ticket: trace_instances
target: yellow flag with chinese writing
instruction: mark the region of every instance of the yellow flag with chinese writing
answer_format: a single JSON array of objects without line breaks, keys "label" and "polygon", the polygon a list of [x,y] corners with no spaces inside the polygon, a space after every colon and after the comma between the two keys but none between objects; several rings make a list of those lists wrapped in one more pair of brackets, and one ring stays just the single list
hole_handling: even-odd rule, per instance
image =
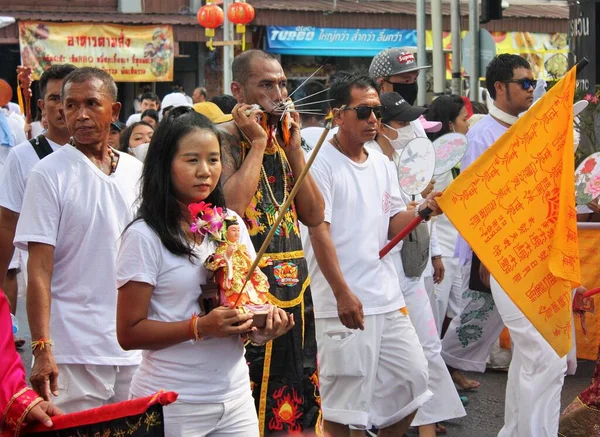
[{"label": "yellow flag with chinese writing", "polygon": [[560,356],[566,355],[571,347],[571,289],[579,285],[580,275],[575,199],[573,133],[573,103],[576,75],[575,67],[555,85],[502,136],[457,178],[437,201],[445,213],[503,289]]}]

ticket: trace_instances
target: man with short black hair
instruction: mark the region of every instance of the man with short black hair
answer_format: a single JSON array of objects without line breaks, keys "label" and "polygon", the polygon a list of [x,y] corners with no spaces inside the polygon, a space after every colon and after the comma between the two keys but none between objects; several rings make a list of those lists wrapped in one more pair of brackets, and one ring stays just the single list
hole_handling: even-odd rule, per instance
[{"label": "man with short black hair", "polygon": [[[324,430],[334,436],[349,436],[349,427],[363,429],[371,424],[379,429],[378,436],[402,436],[407,430],[417,411],[432,395],[428,388],[427,362],[415,330],[409,318],[392,258],[377,256],[381,248],[413,219],[418,209],[408,211],[400,195],[396,171],[388,158],[378,151],[366,149],[364,145],[375,138],[382,114],[378,86],[372,78],[361,75],[339,73],[329,91],[338,132],[323,145],[310,170],[325,200],[325,223],[309,228],[310,241],[305,241],[306,258],[309,266],[315,311],[317,344],[324,424]],[[430,207],[436,214],[440,212],[434,197],[441,193],[432,193],[418,208]]]},{"label": "man with short black hair", "polygon": [[[482,284],[491,289],[491,293],[468,289],[462,314],[453,319],[442,342],[443,356],[448,365],[465,370],[483,372],[492,346],[506,324],[513,342],[513,356],[509,369],[505,405],[505,423],[498,437],[553,437],[557,435],[560,412],[560,395],[567,366],[566,357],[560,358],[547,342],[506,294],[482,263],[478,271]],[[482,118],[467,134],[469,146],[461,164],[463,170],[477,159],[517,121],[519,114],[529,109],[533,101],[533,91],[536,83],[529,63],[519,55],[502,54],[492,60],[486,70],[486,86],[494,102],[489,114]],[[465,277],[470,275],[473,252],[463,238],[459,235],[456,252]]]},{"label": "man with short black hair", "polygon": [[[48,123],[48,127],[43,134],[29,141],[25,141],[12,148],[5,163],[1,181],[0,200],[0,285],[4,282],[5,277],[15,275],[19,264],[18,260],[19,252],[15,250],[13,242],[18,219],[21,211],[26,184],[32,167],[42,158],[68,142],[70,136],[63,118],[60,113],[61,103],[60,92],[64,78],[77,67],[67,64],[59,64],[51,67],[43,73],[38,83],[40,98],[37,103]],[[5,289],[11,308],[11,312],[15,315],[17,306],[17,287],[12,290]],[[27,266],[27,252],[23,251],[21,257],[23,266]]]},{"label": "man with short black hair", "polygon": [[111,123],[117,120],[121,106],[117,101],[117,88],[113,78],[101,69],[86,67],[74,71],[65,78],[62,85],[60,113],[73,140],[41,161],[31,170],[15,237],[15,246],[29,249],[27,304],[34,362],[30,380],[34,389],[47,400],[55,395],[54,403],[66,412],[74,412],[128,399],[131,378],[141,359],[140,352],[123,352],[116,339],[116,257],[121,234],[133,217],[133,206],[138,196],[138,183],[143,166],[137,159],[125,153],[119,153],[107,145]]},{"label": "man with short black hair", "polygon": [[141,109],[139,113],[132,114],[128,119],[125,126],[129,126],[134,123],[141,121],[142,115],[143,112],[148,109],[153,109],[157,111],[161,108],[161,102],[159,98],[156,94],[151,92],[147,92],[142,95],[141,100]]}]

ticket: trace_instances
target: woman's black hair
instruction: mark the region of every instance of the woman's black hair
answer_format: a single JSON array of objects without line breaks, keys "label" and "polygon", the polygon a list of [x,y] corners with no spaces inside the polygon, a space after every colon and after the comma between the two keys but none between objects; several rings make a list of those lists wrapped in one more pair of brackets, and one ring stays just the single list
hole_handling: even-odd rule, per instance
[{"label": "woman's black hair", "polygon": [[[213,123],[206,117],[187,107],[178,107],[171,110],[167,116],[161,120],[151,140],[142,175],[142,188],[137,220],[142,219],[154,230],[167,250],[176,255],[186,255],[191,259],[195,258],[193,248],[181,226],[183,218],[179,203],[175,196],[171,173],[172,162],[177,152],[180,140],[186,135],[197,129],[209,131],[215,135],[221,148],[220,135]],[[225,209],[225,200],[221,185],[220,180],[214,190],[204,201]]]},{"label": "woman's black hair", "polygon": [[144,121],[140,121],[132,124],[125,129],[121,134],[119,140],[119,146],[118,150],[125,153],[129,153],[129,141],[133,131],[136,127],[141,125],[149,127],[154,129],[150,124]]},{"label": "woman's black hair", "polygon": [[155,120],[157,124],[159,121],[159,114],[157,110],[153,109],[147,109],[141,113],[141,119],[142,121],[145,117],[149,117]]},{"label": "woman's black hair", "polygon": [[448,95],[438,97],[431,103],[425,116],[428,121],[437,121],[442,123],[442,128],[437,132],[427,134],[430,140],[433,141],[439,137],[450,132],[450,122],[455,123],[458,116],[465,105],[465,103],[461,97],[457,95]]}]

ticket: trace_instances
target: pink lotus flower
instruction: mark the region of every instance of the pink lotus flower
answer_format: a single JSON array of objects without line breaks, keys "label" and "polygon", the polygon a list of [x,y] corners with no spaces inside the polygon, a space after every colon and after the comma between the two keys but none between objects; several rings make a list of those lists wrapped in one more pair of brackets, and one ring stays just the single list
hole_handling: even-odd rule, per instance
[{"label": "pink lotus flower", "polygon": [[589,182],[586,186],[584,190],[585,193],[591,195],[592,199],[596,199],[600,194],[600,174],[599,174],[592,176],[592,177]]}]

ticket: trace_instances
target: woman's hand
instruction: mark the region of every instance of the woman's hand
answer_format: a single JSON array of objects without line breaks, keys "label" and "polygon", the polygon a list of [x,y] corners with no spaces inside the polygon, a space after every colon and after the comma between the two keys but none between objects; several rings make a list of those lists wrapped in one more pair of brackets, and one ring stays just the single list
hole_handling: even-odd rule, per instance
[{"label": "woman's hand", "polygon": [[284,310],[278,307],[272,306],[268,313],[266,323],[264,328],[253,327],[249,336],[250,340],[256,343],[263,344],[280,336],[283,335],[293,328],[295,324],[293,314],[289,314]]},{"label": "woman's hand", "polygon": [[204,316],[198,318],[196,321],[198,332],[200,338],[209,337],[218,337],[222,338],[234,335],[240,335],[248,333],[251,330],[253,313],[240,313],[237,309],[233,309],[225,306],[221,306],[216,308]]},{"label": "woman's hand", "polygon": [[63,413],[60,409],[53,404],[47,401],[42,401],[31,409],[25,418],[25,423],[34,423],[38,422],[43,424],[50,429],[54,425],[50,417],[55,416],[62,415]]}]

